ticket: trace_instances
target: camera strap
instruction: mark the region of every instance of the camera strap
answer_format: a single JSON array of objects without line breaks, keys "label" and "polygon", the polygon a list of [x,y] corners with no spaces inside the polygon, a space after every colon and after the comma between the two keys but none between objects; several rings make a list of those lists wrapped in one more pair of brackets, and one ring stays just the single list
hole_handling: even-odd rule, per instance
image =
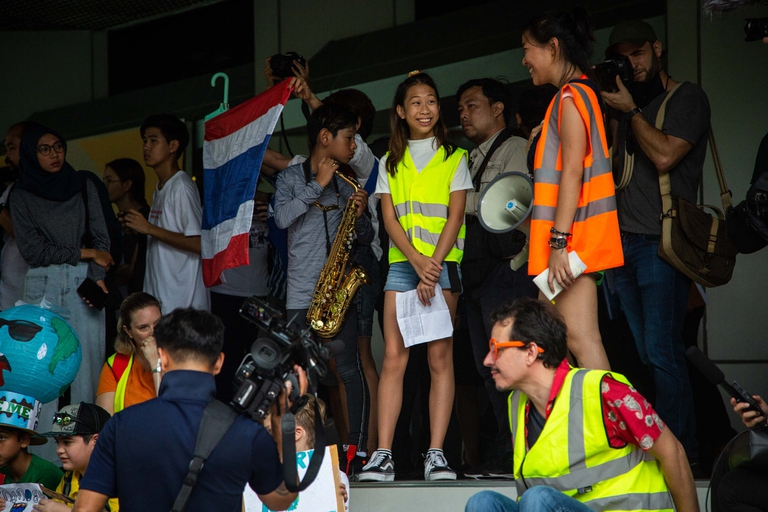
[{"label": "camera strap", "polygon": [[239,414],[233,409],[217,399],[212,399],[207,405],[204,410],[199,428],[194,452],[194,456],[189,465],[187,474],[182,487],[173,505],[172,512],[183,512],[190,495],[196,484],[205,462],[224,435],[232,425]]},{"label": "camera strap", "polygon": [[324,459],[326,445],[324,423],[316,400],[314,404],[315,428],[315,445],[313,454],[303,480],[299,482],[296,462],[295,427],[295,419],[292,411],[286,411],[282,418],[281,425],[282,434],[284,479],[286,488],[291,492],[299,492],[305,490],[316,478]]}]

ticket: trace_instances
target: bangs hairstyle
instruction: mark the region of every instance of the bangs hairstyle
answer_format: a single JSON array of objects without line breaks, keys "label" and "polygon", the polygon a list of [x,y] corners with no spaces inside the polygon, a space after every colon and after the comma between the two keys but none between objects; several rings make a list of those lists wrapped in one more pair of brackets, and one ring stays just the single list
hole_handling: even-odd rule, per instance
[{"label": "bangs hairstyle", "polygon": [[323,129],[327,129],[335,139],[339,131],[350,127],[354,129],[357,125],[358,120],[358,116],[348,108],[340,104],[332,103],[324,104],[313,112],[307,124],[308,145],[311,153],[315,148],[320,133]]},{"label": "bangs hairstyle", "polygon": [[534,342],[545,351],[539,357],[546,368],[557,368],[567,354],[567,335],[566,326],[562,318],[552,305],[529,297],[523,297],[511,303],[506,303],[494,309],[490,316],[491,325],[509,319],[513,320],[510,340],[518,340],[527,343]]},{"label": "bangs hairstyle", "polygon": [[169,314],[162,317],[154,329],[154,335],[158,349],[162,347],[176,363],[183,363],[189,360],[207,364],[211,369],[216,363],[222,350],[224,327],[220,318],[206,311],[190,308],[178,308]]},{"label": "bangs hairstyle", "polygon": [[361,124],[357,132],[364,141],[369,137],[372,131],[376,110],[372,102],[368,96],[360,90],[351,88],[349,89],[343,89],[331,94],[323,100],[323,104],[335,104],[344,106],[353,112],[359,119]]},{"label": "bangs hairstyle", "polygon": [[548,11],[531,19],[525,27],[523,33],[535,46],[544,47],[554,38],[559,41],[559,56],[564,64],[559,86],[562,87],[570,74],[577,68],[594,82],[594,75],[590,61],[593,48],[594,37],[592,31],[591,17],[586,9],[577,6],[571,13],[560,11]]},{"label": "bangs hairstyle", "polygon": [[150,294],[143,292],[135,292],[124,299],[121,305],[119,318],[117,324],[117,337],[114,346],[116,352],[126,355],[130,355],[135,353],[136,349],[132,340],[128,334],[123,328],[124,326],[130,329],[132,320],[133,313],[149,307],[155,307],[162,312],[160,301]]},{"label": "bangs hairstyle", "polygon": [[[389,152],[386,162],[387,171],[393,176],[396,174],[397,166],[402,162],[410,135],[410,130],[406,120],[400,118],[397,112],[397,106],[405,108],[405,99],[408,91],[413,85],[423,84],[433,89],[439,106],[440,96],[434,81],[427,73],[417,73],[408,77],[398,86],[390,112],[390,121],[391,137],[389,143]],[[434,128],[435,141],[438,148],[443,147],[446,152],[446,160],[453,152],[456,147],[447,140],[447,129],[440,115]]]},{"label": "bangs hairstyle", "polygon": [[136,160],[129,158],[120,158],[107,163],[105,167],[111,168],[117,175],[121,182],[131,180],[131,185],[130,194],[135,201],[144,206],[149,206],[145,196],[145,173],[143,167]]},{"label": "bangs hairstyle", "polygon": [[179,119],[176,115],[169,113],[151,115],[145,119],[140,128],[140,132],[142,139],[145,135],[146,128],[156,128],[160,130],[167,143],[169,143],[174,140],[178,141],[179,147],[175,154],[177,160],[182,156],[189,142],[189,133],[185,123]]}]

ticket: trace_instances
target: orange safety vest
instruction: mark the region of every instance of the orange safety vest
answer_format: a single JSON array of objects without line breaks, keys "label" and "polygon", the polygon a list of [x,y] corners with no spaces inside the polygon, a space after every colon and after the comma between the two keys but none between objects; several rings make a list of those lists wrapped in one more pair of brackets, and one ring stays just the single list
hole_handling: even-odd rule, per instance
[{"label": "orange safety vest", "polygon": [[550,229],[554,224],[562,167],[562,142],[560,136],[560,123],[562,115],[563,93],[569,91],[584,122],[587,132],[587,146],[583,166],[583,179],[574,221],[568,231],[573,235],[569,242],[568,251],[575,251],[587,267],[586,272],[595,272],[623,265],[623,254],[620,236],[611,164],[606,138],[602,112],[596,90],[585,84],[577,81],[566,84],[552,101],[547,111],[535,152],[534,163],[534,197],[530,230],[530,249],[528,269],[530,275],[536,275],[548,268]]}]

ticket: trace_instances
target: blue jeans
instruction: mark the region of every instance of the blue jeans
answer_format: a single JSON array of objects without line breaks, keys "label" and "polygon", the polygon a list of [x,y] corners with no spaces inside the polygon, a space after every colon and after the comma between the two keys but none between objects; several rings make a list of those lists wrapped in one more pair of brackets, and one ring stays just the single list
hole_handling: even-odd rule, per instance
[{"label": "blue jeans", "polygon": [[593,512],[590,508],[578,501],[554,489],[543,486],[537,486],[529,489],[524,492],[520,501],[516,502],[510,498],[494,491],[483,491],[472,496],[468,501],[465,507],[465,512]]},{"label": "blue jeans", "polygon": [[634,337],[638,353],[642,361],[651,371],[656,391],[655,410],[683,445],[690,463],[697,462],[698,456],[692,395],[685,354],[685,348],[682,333],[691,281],[664,261],[658,255],[659,236],[622,233],[622,241],[625,261],[624,266],[613,270],[614,287]]}]

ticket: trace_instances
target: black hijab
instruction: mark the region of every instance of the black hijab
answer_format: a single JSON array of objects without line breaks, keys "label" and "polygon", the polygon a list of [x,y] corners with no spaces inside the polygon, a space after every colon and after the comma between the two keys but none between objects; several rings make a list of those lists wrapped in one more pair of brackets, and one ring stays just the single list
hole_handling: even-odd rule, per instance
[{"label": "black hijab", "polygon": [[[63,202],[80,193],[82,189],[82,181],[72,166],[66,162],[66,153],[67,147],[66,142],[55,130],[42,126],[36,126],[25,131],[20,144],[19,178],[16,187],[46,199]],[[39,164],[37,148],[40,139],[47,134],[51,134],[57,137],[64,146],[63,162],[60,170],[55,173],[46,172]]]}]

